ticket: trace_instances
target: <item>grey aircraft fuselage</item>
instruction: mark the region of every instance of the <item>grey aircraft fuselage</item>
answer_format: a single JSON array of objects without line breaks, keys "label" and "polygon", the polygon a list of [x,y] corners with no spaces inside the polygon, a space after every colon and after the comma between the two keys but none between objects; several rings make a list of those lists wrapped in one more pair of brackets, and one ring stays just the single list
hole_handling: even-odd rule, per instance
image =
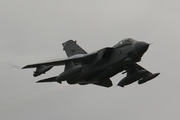
[{"label": "grey aircraft fuselage", "polygon": [[63,73],[62,73],[58,76],[38,81],[39,82],[53,82],[55,81],[60,83],[63,81],[67,81],[67,83],[72,84],[81,84],[79,85],[93,84],[108,87],[112,86],[112,81],[108,78],[110,78],[120,72],[127,73],[127,76],[118,83],[119,86],[123,87],[136,81],[140,84],[144,83],[154,78],[160,74],[158,73],[152,74],[152,73],[143,68],[137,64],[135,63],[141,61],[141,58],[143,55],[147,50],[149,46],[149,44],[145,42],[140,42],[135,40],[131,38],[127,38],[119,42],[119,43],[112,47],[108,47],[101,49],[96,52],[88,54],[81,48],[77,45],[75,41],[70,40],[64,43],[63,42],[64,49],[66,53],[69,58],[64,61],[59,61],[64,63],[63,64],[58,61],[53,62],[49,62],[37,64],[34,64],[23,67],[26,68],[30,68],[37,67],[36,73],[38,74],[36,76],[42,74],[41,72],[38,73],[38,67],[41,66],[48,66],[43,68],[48,71],[48,70],[52,68],[52,65],[56,66],[57,65],[65,65],[65,69]]},{"label": "grey aircraft fuselage", "polygon": [[[102,49],[98,51],[97,50],[97,55],[95,59],[92,60],[92,61],[82,65],[83,68],[82,71],[75,76],[66,81],[71,84],[75,84],[79,83],[83,85],[84,84],[95,83],[100,79],[104,79],[109,78],[115,75],[120,72],[124,71],[126,67],[127,66],[132,64],[135,62],[139,62],[142,56],[149,46],[150,45],[144,42],[139,42],[134,40],[132,43],[124,43],[124,45],[119,45],[115,46],[113,50],[111,50],[111,57],[102,59],[102,56],[105,49],[108,49],[106,48]],[[140,50],[142,46],[142,51],[139,51],[135,50],[139,48]],[[130,53],[132,54],[131,59],[127,57],[129,57]]]}]

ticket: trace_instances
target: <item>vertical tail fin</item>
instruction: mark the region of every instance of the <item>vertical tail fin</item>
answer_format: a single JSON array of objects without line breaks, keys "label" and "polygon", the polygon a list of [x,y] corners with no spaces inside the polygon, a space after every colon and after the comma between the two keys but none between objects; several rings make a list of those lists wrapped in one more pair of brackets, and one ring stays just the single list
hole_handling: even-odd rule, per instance
[{"label": "vertical tail fin", "polygon": [[87,54],[87,52],[81,48],[77,43],[76,45],[76,41],[70,40],[67,41],[62,44],[63,46],[63,51],[64,49],[68,57],[78,54]]}]

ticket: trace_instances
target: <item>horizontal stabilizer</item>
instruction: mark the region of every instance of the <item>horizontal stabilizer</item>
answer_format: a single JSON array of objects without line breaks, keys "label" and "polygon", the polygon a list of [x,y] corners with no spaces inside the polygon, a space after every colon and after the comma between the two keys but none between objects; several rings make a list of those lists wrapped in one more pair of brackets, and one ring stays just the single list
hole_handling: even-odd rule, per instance
[{"label": "horizontal stabilizer", "polygon": [[37,81],[36,83],[49,82],[58,82],[56,80],[57,76],[56,76],[54,77],[53,77],[41,80]]}]

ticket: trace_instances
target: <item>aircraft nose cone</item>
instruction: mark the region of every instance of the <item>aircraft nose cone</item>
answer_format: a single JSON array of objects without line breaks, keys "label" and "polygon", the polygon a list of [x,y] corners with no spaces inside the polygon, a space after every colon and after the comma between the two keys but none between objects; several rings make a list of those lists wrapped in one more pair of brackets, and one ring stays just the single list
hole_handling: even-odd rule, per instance
[{"label": "aircraft nose cone", "polygon": [[136,42],[135,49],[138,54],[142,54],[146,52],[149,46],[149,44],[145,42],[138,42],[137,44]]}]

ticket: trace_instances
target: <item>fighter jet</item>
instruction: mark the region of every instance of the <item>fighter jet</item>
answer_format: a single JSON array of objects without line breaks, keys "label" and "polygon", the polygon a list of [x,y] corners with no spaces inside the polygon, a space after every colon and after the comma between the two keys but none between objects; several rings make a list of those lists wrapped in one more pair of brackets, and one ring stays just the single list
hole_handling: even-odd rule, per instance
[{"label": "fighter jet", "polygon": [[89,53],[89,54],[84,50],[77,44],[76,45],[76,41],[71,40],[65,41],[67,42],[62,43],[63,47],[63,49],[66,53],[68,57],[69,58],[46,62],[31,64],[24,67],[21,69],[30,68],[36,68],[36,70],[33,75],[36,77],[46,72],[55,66],[65,65],[64,70],[60,75],[37,81],[37,83],[50,82],[57,82],[61,84],[63,80],[64,81],[67,81],[68,84],[76,84],[83,85],[92,84],[101,86],[106,87],[110,87],[113,85],[111,80],[110,78],[118,73],[122,72],[122,74],[126,74],[126,78],[125,76],[118,84],[118,86],[124,87],[125,86],[135,82],[138,81],[138,84],[142,84],[145,83],[158,76],[161,73],[156,73],[154,74],[137,64],[137,62],[140,62],[143,55],[147,50],[150,44],[147,43],[142,41],[138,41],[131,38],[127,38],[122,40],[115,45],[111,47],[106,47],[99,50],[95,52]]}]

